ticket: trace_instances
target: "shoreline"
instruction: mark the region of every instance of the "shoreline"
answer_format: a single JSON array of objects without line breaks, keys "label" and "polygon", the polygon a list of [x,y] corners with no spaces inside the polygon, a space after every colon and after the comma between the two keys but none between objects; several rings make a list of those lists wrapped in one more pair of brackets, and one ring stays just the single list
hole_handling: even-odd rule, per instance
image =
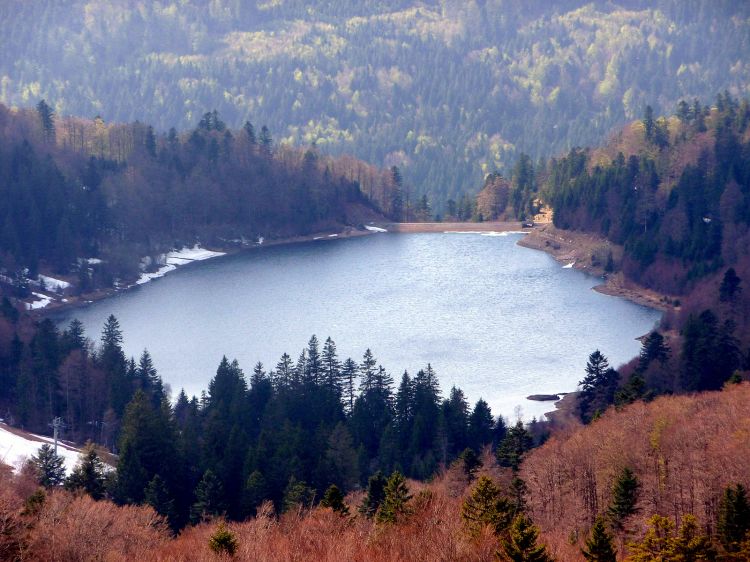
[{"label": "shoreline", "polygon": [[595,253],[602,254],[610,253],[618,262],[622,252],[622,248],[601,237],[588,233],[556,229],[550,222],[530,229],[529,234],[517,242],[521,246],[546,252],[565,267],[580,270],[600,278],[604,281],[592,289],[606,295],[624,298],[636,304],[665,312],[677,308],[674,304],[676,297],[660,293],[642,286],[626,278],[622,272],[607,272],[601,264],[592,264],[592,258]]}]

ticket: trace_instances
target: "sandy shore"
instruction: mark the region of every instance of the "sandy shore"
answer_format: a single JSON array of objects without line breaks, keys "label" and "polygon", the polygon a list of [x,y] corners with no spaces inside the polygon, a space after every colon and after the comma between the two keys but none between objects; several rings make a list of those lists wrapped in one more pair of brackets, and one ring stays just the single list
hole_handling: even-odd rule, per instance
[{"label": "sandy shore", "polygon": [[560,230],[548,223],[534,228],[517,244],[530,248],[545,251],[567,267],[572,267],[602,278],[605,282],[593,288],[599,293],[622,297],[641,305],[664,311],[672,309],[675,298],[669,295],[665,295],[641,286],[625,277],[621,272],[609,273],[605,271],[603,264],[592,264],[592,256],[612,254],[616,262],[621,258],[622,248],[601,237],[588,233]]}]

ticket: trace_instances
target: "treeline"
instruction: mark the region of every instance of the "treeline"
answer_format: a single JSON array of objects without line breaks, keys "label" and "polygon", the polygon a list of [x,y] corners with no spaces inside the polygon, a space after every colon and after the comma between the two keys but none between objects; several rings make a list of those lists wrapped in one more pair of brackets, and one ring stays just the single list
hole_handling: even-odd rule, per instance
[{"label": "treeline", "polygon": [[[12,110],[0,105],[0,266],[5,287],[12,286],[17,296],[24,296],[29,281],[39,270],[72,276],[82,291],[132,279],[138,275],[141,257],[157,255],[179,244],[205,243],[225,247],[254,243],[260,237],[288,236],[308,233],[315,229],[338,228],[380,217],[375,200],[391,200],[392,175],[347,157],[336,161],[320,155],[313,147],[303,152],[276,145],[265,125],[258,130],[248,121],[241,130],[229,130],[216,111],[205,113],[192,131],[178,135],[174,129],[162,134],[143,124],[106,124],[99,118],[92,121],[57,117],[43,99],[34,110]],[[363,183],[370,190],[366,197],[359,188]]]},{"label": "treeline", "polygon": [[134,6],[115,5],[103,0],[77,0],[64,4],[5,1],[0,9],[0,28],[5,39],[0,65],[1,101],[26,108],[42,98],[54,101],[53,109],[61,115],[102,116],[106,122],[149,122],[159,131],[192,129],[205,108],[217,107],[232,128],[239,128],[248,120],[266,123],[277,136],[303,146],[313,143],[335,153],[351,153],[380,167],[401,166],[406,181],[430,196],[438,213],[445,214],[444,202],[475,191],[485,174],[497,170],[507,175],[521,151],[535,159],[599,141],[615,127],[640,115],[649,100],[658,100],[657,113],[663,113],[685,96],[699,96],[703,102],[724,87],[745,95],[749,75],[745,64],[748,10],[744,2],[704,0],[687,3],[676,0],[565,1],[528,3],[500,0],[458,2],[367,1],[241,3],[231,0],[172,2]]},{"label": "treeline", "polygon": [[726,93],[720,94],[712,107],[681,101],[673,117],[656,119],[649,107],[642,120],[625,129],[609,146],[599,150],[574,149],[566,156],[551,162],[543,192],[554,211],[554,224],[560,228],[593,231],[624,247],[625,253],[621,267],[628,276],[642,284],[675,294],[688,292],[698,279],[744,260],[750,222],[750,144],[746,134],[750,120],[750,107],[747,99],[740,101]]},{"label": "treeline", "polygon": [[225,514],[237,520],[254,513],[259,503],[270,499],[280,512],[292,504],[317,502],[332,483],[345,493],[366,485],[373,473],[398,471],[425,480],[467,449],[479,452],[487,445],[500,446],[501,462],[516,468],[524,451],[544,439],[543,427],[535,423],[526,429],[520,422],[509,430],[502,417],[494,418],[487,403],[480,398],[472,408],[460,389],[454,388],[443,398],[434,370],[429,365],[411,377],[405,372],[397,385],[368,349],[360,362],[338,359],[335,343],[329,338],[321,345],[314,335],[295,363],[286,353],[271,371],[258,364],[247,378],[237,363],[223,359],[203,396],[190,398],[181,391],[172,404],[146,350],[138,361],[124,357],[121,332],[114,316],[107,321],[98,346],[85,339],[80,323],[75,321],[60,334],[48,319],[35,326],[25,317],[17,318],[5,299],[5,317],[0,320],[0,376],[0,406],[7,422],[41,433],[55,416],[66,421],[66,436],[79,442],[90,440],[117,451],[119,457],[116,480],[106,493],[120,503],[150,503],[177,528],[207,514]]}]

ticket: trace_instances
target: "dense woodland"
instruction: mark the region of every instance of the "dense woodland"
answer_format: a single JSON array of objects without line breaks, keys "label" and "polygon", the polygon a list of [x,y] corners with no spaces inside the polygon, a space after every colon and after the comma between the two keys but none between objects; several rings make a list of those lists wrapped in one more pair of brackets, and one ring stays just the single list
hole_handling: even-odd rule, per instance
[{"label": "dense woodland", "polygon": [[547,157],[580,145],[598,143],[615,127],[638,117],[649,102],[658,114],[668,112],[681,98],[707,100],[726,87],[736,95],[747,95],[750,71],[747,61],[749,4],[730,0],[619,0],[615,2],[575,0],[547,2],[436,0],[239,2],[235,0],[196,0],[176,2],[112,2],[108,0],[75,0],[33,3],[10,0],[0,6],[3,57],[0,61],[0,102],[28,108],[44,97],[59,115],[100,116],[105,123],[138,121],[152,124],[158,132],[191,130],[207,108],[217,108],[232,128],[238,129],[247,121],[267,124],[280,141],[306,146],[313,143],[330,153],[349,153],[382,167],[400,166],[407,184],[428,195],[441,215],[448,199],[459,201],[463,193],[473,193],[485,174],[498,170],[507,175],[520,152]]},{"label": "dense woodland", "polygon": [[131,281],[140,273],[141,258],[197,242],[227,248],[251,245],[259,239],[304,234],[319,230],[360,226],[368,219],[381,218],[380,208],[401,213],[400,201],[401,179],[397,169],[382,171],[349,157],[334,160],[321,155],[313,148],[303,151],[276,146],[267,127],[246,123],[241,130],[230,131],[215,110],[202,115],[190,132],[156,134],[151,127],[139,123],[106,125],[102,120],[60,119],[43,99],[31,110],[12,110],[0,105],[0,266],[4,288],[20,298],[26,296],[30,280],[41,270],[67,276],[81,292]]}]

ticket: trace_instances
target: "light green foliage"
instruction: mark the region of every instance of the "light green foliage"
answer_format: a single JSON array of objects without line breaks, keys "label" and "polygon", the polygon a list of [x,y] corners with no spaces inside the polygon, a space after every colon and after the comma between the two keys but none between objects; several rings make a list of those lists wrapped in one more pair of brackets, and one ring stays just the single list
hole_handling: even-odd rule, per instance
[{"label": "light green foliage", "polygon": [[100,113],[107,122],[135,118],[154,124],[157,131],[193,128],[206,110],[216,107],[231,127],[240,127],[249,116],[279,134],[286,141],[350,152],[383,166],[399,153],[406,180],[429,192],[433,207],[479,186],[485,171],[508,170],[520,150],[534,150],[532,157],[554,154],[569,146],[594,143],[623,121],[640,117],[646,103],[653,103],[656,115],[674,106],[681,97],[703,96],[704,101],[724,87],[747,93],[749,74],[744,48],[750,22],[747,3],[667,0],[645,9],[585,1],[558,3],[488,2],[426,3],[337,0],[330,2],[222,2],[219,9],[206,9],[203,2],[145,3],[130,7],[99,0],[77,0],[67,3],[35,3],[0,12],[4,56],[0,62],[0,102],[30,107],[42,97],[59,112],[90,116]]},{"label": "light green foliage", "polygon": [[232,556],[235,554],[239,545],[235,536],[226,526],[225,522],[220,522],[215,531],[209,539],[209,546],[212,551],[218,554],[225,554]]},{"label": "light green foliage", "polygon": [[376,519],[378,523],[394,523],[402,518],[410,512],[408,502],[412,498],[406,485],[405,479],[401,473],[395,471],[389,478],[384,490],[385,496],[382,504],[377,514]]},{"label": "light green foliage", "polygon": [[603,517],[598,517],[594,525],[591,530],[591,534],[581,552],[585,559],[590,562],[616,562],[616,551],[613,540],[613,536],[607,531]]},{"label": "light green foliage", "polygon": [[499,487],[488,476],[481,476],[462,506],[461,516],[470,533],[475,535],[480,533],[483,527],[489,525],[496,536],[500,536],[510,525],[512,518],[513,508],[509,500],[503,496]]}]

